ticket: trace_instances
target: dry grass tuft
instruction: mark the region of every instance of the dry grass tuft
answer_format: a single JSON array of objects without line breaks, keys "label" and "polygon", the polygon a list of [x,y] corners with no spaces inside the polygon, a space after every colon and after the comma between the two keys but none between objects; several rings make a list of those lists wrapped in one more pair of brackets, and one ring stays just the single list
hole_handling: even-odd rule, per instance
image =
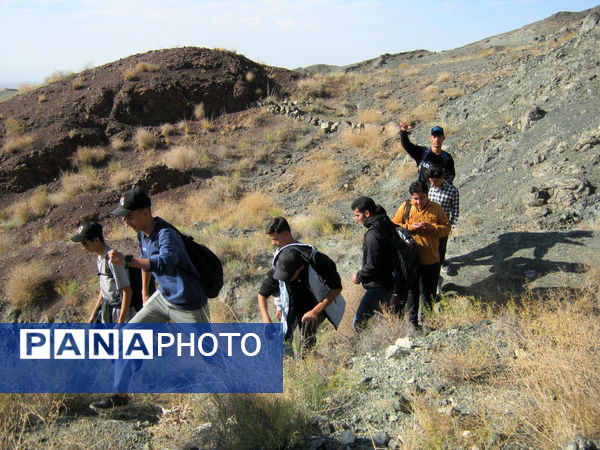
[{"label": "dry grass tuft", "polygon": [[421,97],[426,101],[433,101],[438,97],[439,89],[437,85],[430,85],[423,89],[421,93]]},{"label": "dry grass tuft", "polygon": [[324,195],[328,195],[332,194],[336,191],[340,179],[344,172],[341,164],[336,160],[330,157],[325,152],[314,152],[307,158],[307,163],[301,166],[294,168],[295,175],[294,180],[299,188],[310,188],[320,192]]},{"label": "dry grass tuft", "polygon": [[3,151],[8,154],[14,153],[18,151],[30,149],[34,145],[35,137],[32,133],[23,135],[11,137],[7,138],[3,146]]},{"label": "dry grass tuft", "polygon": [[38,247],[45,243],[62,241],[64,236],[62,232],[59,230],[45,226],[33,236],[32,243],[33,245]]},{"label": "dry grass tuft", "polygon": [[405,77],[413,77],[420,74],[421,72],[421,68],[419,67],[411,67],[404,69],[402,72],[402,76]]},{"label": "dry grass tuft", "polygon": [[81,194],[86,193],[102,185],[95,170],[89,167],[84,167],[80,173],[63,173],[60,178],[61,191],[50,195],[50,201],[55,204],[61,204],[68,200],[72,199]]},{"label": "dry grass tuft", "polygon": [[202,130],[210,132],[210,131],[214,131],[215,127],[214,125],[209,119],[205,118],[203,119],[201,119],[199,123],[200,127]]},{"label": "dry grass tuft", "polygon": [[124,70],[123,74],[123,78],[128,81],[133,81],[137,80],[138,74],[138,72],[133,67],[129,67]]},{"label": "dry grass tuft", "polygon": [[443,72],[439,74],[436,80],[437,83],[439,83],[451,81],[452,77],[452,74],[449,72]]},{"label": "dry grass tuft", "polygon": [[108,166],[109,180],[112,187],[118,188],[132,181],[135,174],[129,169],[123,168],[119,162],[112,161]]},{"label": "dry grass tuft", "polygon": [[360,354],[364,354],[368,352],[379,351],[390,345],[397,339],[408,335],[410,330],[410,325],[397,314],[393,312],[388,308],[384,308],[381,313],[377,314],[368,320],[366,329],[360,333],[356,351]]},{"label": "dry grass tuft", "polygon": [[54,82],[62,80],[71,76],[75,74],[73,72],[57,71],[56,71],[52,73],[49,76],[44,79],[44,84],[50,84]]},{"label": "dry grass tuft", "polygon": [[340,138],[343,145],[356,148],[364,148],[373,150],[377,150],[382,148],[385,140],[378,128],[372,127],[374,128],[366,128],[361,130],[351,129],[346,129],[341,133]]},{"label": "dry grass tuft", "polygon": [[50,268],[39,261],[35,260],[15,266],[10,272],[6,284],[7,298],[14,308],[18,308],[29,307],[33,302],[44,299],[47,297],[46,286],[51,276]]},{"label": "dry grass tuft", "polygon": [[139,150],[145,150],[154,149],[158,142],[157,137],[152,132],[147,129],[143,128],[138,128],[135,133],[134,137],[134,141],[136,146]]},{"label": "dry grass tuft", "polygon": [[40,104],[44,103],[48,100],[46,95],[42,94],[38,96],[37,101]]},{"label": "dry grass tuft", "polygon": [[73,159],[74,165],[77,167],[91,166],[95,166],[100,165],[105,162],[108,157],[108,152],[104,148],[100,147],[79,147]]},{"label": "dry grass tuft", "polygon": [[448,99],[453,99],[462,97],[465,93],[465,91],[461,88],[456,87],[445,90],[443,94]]},{"label": "dry grass tuft", "polygon": [[0,232],[0,256],[11,252],[20,247],[12,235],[8,232]]},{"label": "dry grass tuft", "polygon": [[85,79],[82,77],[76,77],[71,83],[71,87],[76,90],[82,89],[85,85]]},{"label": "dry grass tuft", "polygon": [[155,72],[159,70],[161,66],[147,62],[141,62],[137,63],[134,69],[137,73],[144,72]]},{"label": "dry grass tuft", "polygon": [[269,195],[263,192],[256,191],[247,194],[242,197],[237,206],[235,206],[229,217],[225,218],[226,223],[240,228],[255,227],[262,227],[267,217],[277,215],[281,212],[277,206],[275,200]]},{"label": "dry grass tuft", "polygon": [[161,130],[161,135],[165,137],[171,136],[176,134],[177,133],[177,129],[174,124],[167,123],[162,125]]},{"label": "dry grass tuft", "polygon": [[23,224],[40,217],[45,214],[50,206],[50,202],[48,198],[46,187],[42,186],[35,189],[30,197],[13,204],[11,208],[13,221],[19,224]]},{"label": "dry grass tuft", "polygon": [[203,102],[201,102],[194,107],[194,111],[193,112],[194,116],[197,120],[201,120],[205,118],[206,116],[205,108]]},{"label": "dry grass tuft", "polygon": [[24,134],[26,130],[25,126],[21,120],[12,117],[8,117],[4,122],[5,133],[7,137],[11,137],[20,136]]},{"label": "dry grass tuft", "polygon": [[475,298],[462,296],[442,297],[439,303],[440,313],[433,316],[428,319],[432,326],[443,329],[453,327],[458,325],[471,324],[479,322],[493,317],[493,313],[492,309],[479,302]]},{"label": "dry grass tuft", "polygon": [[439,110],[436,105],[429,103],[423,103],[410,112],[403,120],[411,123],[416,122],[425,123],[429,123],[434,121],[438,118]]},{"label": "dry grass tuft", "polygon": [[121,151],[125,150],[128,146],[125,140],[119,137],[116,137],[111,140],[111,148],[116,151]]},{"label": "dry grass tuft", "polygon": [[360,110],[357,115],[357,119],[359,122],[370,123],[376,124],[380,122],[382,117],[381,112],[374,109],[367,109],[365,110]]},{"label": "dry grass tuft", "polygon": [[203,165],[208,164],[209,158],[207,154],[201,150],[193,148],[189,146],[176,146],[163,155],[163,162],[169,167],[183,171],[190,171]]},{"label": "dry grass tuft", "polygon": [[494,373],[497,363],[496,353],[491,342],[480,338],[476,339],[472,339],[465,348],[460,348],[456,345],[444,346],[435,353],[433,357],[432,364],[436,372],[448,380],[453,383],[464,382],[481,382]]}]

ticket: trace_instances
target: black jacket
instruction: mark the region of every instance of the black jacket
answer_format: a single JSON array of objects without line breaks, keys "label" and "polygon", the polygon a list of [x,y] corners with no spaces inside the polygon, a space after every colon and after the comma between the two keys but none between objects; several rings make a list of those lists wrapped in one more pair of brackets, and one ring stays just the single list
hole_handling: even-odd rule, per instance
[{"label": "black jacket", "polygon": [[446,181],[452,183],[455,177],[455,170],[454,161],[451,155],[444,151],[443,150],[441,155],[436,155],[426,147],[416,145],[410,142],[407,131],[401,131],[400,136],[402,145],[407,152],[415,161],[418,167],[419,172],[418,179],[427,184],[430,182],[426,176],[426,172],[428,168],[435,165],[440,166],[444,169],[444,177]]},{"label": "black jacket", "polygon": [[363,254],[362,267],[357,273],[357,280],[362,283],[364,288],[381,288],[392,289],[394,285],[395,257],[395,247],[394,240],[396,236],[395,226],[386,214],[382,213],[366,219],[364,226],[368,228],[364,236],[363,245]]}]

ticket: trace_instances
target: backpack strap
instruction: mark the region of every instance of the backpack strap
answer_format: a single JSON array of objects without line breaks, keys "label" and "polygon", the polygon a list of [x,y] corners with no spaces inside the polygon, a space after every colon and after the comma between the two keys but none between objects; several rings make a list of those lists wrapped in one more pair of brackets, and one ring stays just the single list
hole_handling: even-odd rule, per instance
[{"label": "backpack strap", "polygon": [[403,223],[408,224],[409,217],[412,205],[410,201],[408,200],[406,201],[405,202],[405,206],[403,216]]}]

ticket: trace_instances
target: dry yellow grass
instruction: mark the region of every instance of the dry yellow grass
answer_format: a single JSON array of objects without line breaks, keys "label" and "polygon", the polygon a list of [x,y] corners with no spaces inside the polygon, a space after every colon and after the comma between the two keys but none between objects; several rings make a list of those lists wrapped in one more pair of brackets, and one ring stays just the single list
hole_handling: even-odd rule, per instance
[{"label": "dry yellow grass", "polygon": [[33,145],[35,141],[35,137],[32,133],[24,135],[9,137],[5,140],[3,147],[3,151],[9,154],[24,150],[30,149]]},{"label": "dry yellow grass", "polygon": [[206,114],[204,104],[205,103],[201,102],[194,107],[194,116],[197,120],[201,120],[205,118]]},{"label": "dry yellow grass", "polygon": [[133,81],[137,79],[138,72],[133,67],[129,67],[124,70],[123,74],[123,78],[128,81]]},{"label": "dry yellow grass", "polygon": [[119,137],[114,137],[116,138],[111,139],[111,148],[116,151],[122,151],[126,149],[127,148],[127,144],[125,140]]},{"label": "dry yellow grass", "polygon": [[46,95],[42,94],[38,96],[37,101],[39,104],[44,103],[48,100]]},{"label": "dry yellow grass", "polygon": [[390,113],[395,114],[402,110],[405,107],[402,101],[396,98],[391,98],[393,99],[388,99],[384,104],[385,110]]},{"label": "dry yellow grass", "polygon": [[85,79],[82,77],[76,77],[71,83],[71,87],[76,90],[82,89],[85,85]]},{"label": "dry yellow grass", "polygon": [[418,106],[411,111],[403,120],[411,123],[413,122],[430,123],[436,120],[439,114],[439,110],[437,106],[433,104],[429,103],[423,103]]},{"label": "dry yellow grass", "polygon": [[12,117],[8,117],[4,122],[4,127],[6,136],[11,137],[19,136],[24,134],[26,130],[25,126],[21,120]]},{"label": "dry yellow grass", "polygon": [[60,178],[61,191],[49,195],[50,201],[55,204],[60,204],[81,194],[86,193],[102,185],[95,170],[89,167],[85,167],[80,173],[63,173]]},{"label": "dry yellow grass", "polygon": [[320,152],[314,152],[307,159],[307,163],[301,166],[294,168],[294,181],[299,188],[309,188],[321,193],[323,196],[335,194],[340,178],[344,172],[341,164],[336,160],[330,157],[326,153]]},{"label": "dry yellow grass", "polygon": [[335,225],[340,219],[339,214],[333,211],[327,211],[318,211],[305,216],[296,217],[293,222],[293,228],[301,239],[310,242],[326,236],[331,236],[335,231]]},{"label": "dry yellow grass", "polygon": [[113,161],[108,165],[109,181],[113,187],[118,188],[128,183],[133,180],[135,173],[129,169],[123,168],[119,162]]},{"label": "dry yellow grass", "polygon": [[0,256],[11,252],[19,247],[18,243],[16,242],[14,237],[8,232],[0,232]]},{"label": "dry yellow grass", "polygon": [[42,186],[35,189],[31,196],[13,204],[11,208],[12,210],[12,217],[15,222],[21,224],[26,223],[33,219],[40,217],[46,213],[50,205],[50,202],[48,198],[46,187]]},{"label": "dry yellow grass", "polygon": [[257,191],[244,195],[228,217],[224,218],[226,222],[234,226],[242,228],[263,225],[267,217],[275,215],[280,212],[273,197],[263,192]]},{"label": "dry yellow grass", "polygon": [[378,128],[367,128],[362,130],[352,129],[348,129],[343,131],[340,136],[340,139],[343,145],[350,147],[372,149],[372,150],[381,149],[384,143],[384,138]]},{"label": "dry yellow grass", "polygon": [[208,164],[209,158],[207,154],[200,149],[189,147],[191,146],[176,146],[163,155],[163,162],[169,167],[183,171],[190,171],[201,166]]},{"label": "dry yellow grass", "polygon": [[32,243],[35,246],[40,246],[45,243],[62,241],[64,237],[62,232],[58,229],[47,227],[44,227],[33,236]]},{"label": "dry yellow grass", "polygon": [[136,145],[139,150],[147,150],[155,148],[158,142],[156,136],[150,130],[143,128],[138,128],[135,133],[134,137],[134,141]]},{"label": "dry yellow grass", "polygon": [[421,69],[422,68],[414,66],[416,67],[411,67],[407,68],[402,71],[402,76],[405,77],[413,77],[420,74],[421,73]]},{"label": "dry yellow grass", "polygon": [[433,101],[438,97],[439,89],[437,85],[430,85],[421,91],[421,97],[426,101]]},{"label": "dry yellow grass", "polygon": [[359,122],[370,123],[376,124],[380,122],[382,117],[380,112],[378,110],[371,108],[372,109],[360,110],[357,115],[357,119]]},{"label": "dry yellow grass", "polygon": [[436,80],[437,83],[441,83],[450,81],[452,78],[452,74],[448,72],[443,72],[439,74]]},{"label": "dry yellow grass", "polygon": [[134,69],[137,72],[154,72],[159,70],[161,66],[147,62],[141,62],[137,63]]},{"label": "dry yellow grass", "polygon": [[462,97],[465,93],[464,89],[456,87],[445,90],[443,94],[446,98],[451,99]]},{"label": "dry yellow grass", "polygon": [[177,133],[177,128],[172,124],[168,123],[161,125],[161,135],[165,137],[167,137],[173,135]]},{"label": "dry yellow grass", "polygon": [[89,147],[80,147],[76,152],[73,159],[74,165],[77,167],[82,167],[90,165],[93,166],[99,165],[106,161],[108,157],[108,152],[104,148],[100,147]]},{"label": "dry yellow grass", "polygon": [[23,308],[29,306],[35,301],[43,299],[46,295],[45,286],[50,279],[51,273],[49,267],[37,260],[33,260],[16,266],[10,271],[6,284],[6,291],[8,300],[14,308]]},{"label": "dry yellow grass", "polygon": [[201,119],[199,123],[201,129],[205,131],[214,131],[215,127],[213,123],[208,119],[204,118],[205,119]]}]

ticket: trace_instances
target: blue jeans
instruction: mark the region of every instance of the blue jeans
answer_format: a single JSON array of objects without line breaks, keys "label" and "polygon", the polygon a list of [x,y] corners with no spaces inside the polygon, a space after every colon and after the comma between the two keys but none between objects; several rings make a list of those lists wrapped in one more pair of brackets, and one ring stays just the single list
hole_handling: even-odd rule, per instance
[{"label": "blue jeans", "polygon": [[367,320],[381,309],[381,305],[389,302],[391,295],[391,290],[382,287],[380,288],[367,288],[358,307],[354,318],[353,325],[355,331],[359,331],[365,328]]}]

